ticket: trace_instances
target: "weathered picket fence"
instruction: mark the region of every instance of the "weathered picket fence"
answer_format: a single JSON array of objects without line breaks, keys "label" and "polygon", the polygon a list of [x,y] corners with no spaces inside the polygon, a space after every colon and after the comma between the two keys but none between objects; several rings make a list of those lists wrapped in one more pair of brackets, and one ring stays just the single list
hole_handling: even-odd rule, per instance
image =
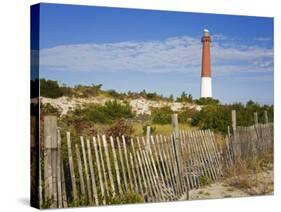
[{"label": "weathered picket fence", "polygon": [[169,136],[149,134],[149,127],[147,137],[128,138],[124,136],[114,138],[101,135],[91,137],[72,136],[70,132],[64,132],[58,128],[55,116],[44,116],[44,137],[43,154],[40,158],[43,162],[39,192],[39,196],[43,199],[42,203],[43,207],[59,208],[80,205],[100,205],[111,204],[113,199],[129,191],[135,192],[141,195],[146,202],[155,202],[179,199],[190,190],[199,187],[202,180],[207,178],[214,181],[223,176],[223,167],[234,165],[237,160],[252,158],[273,150],[273,123],[258,124],[248,127],[236,127],[236,123],[232,126],[233,130],[227,136],[223,144],[218,144],[214,134],[211,130],[179,131],[177,125],[177,115],[172,116],[173,133]]},{"label": "weathered picket fence", "polygon": [[107,137],[105,135],[88,138],[80,137],[79,139],[75,138],[67,131],[64,137],[56,124],[56,117],[46,116],[44,127],[44,161],[42,191],[43,202],[48,203],[50,207],[66,207],[77,204],[94,205],[102,205],[110,203],[112,198],[129,191],[133,191],[142,195],[146,202],[174,200],[178,199],[191,189],[200,187],[200,178],[204,176],[216,181],[222,174],[221,159],[219,151],[214,141],[215,139],[214,135],[210,130],[202,131],[181,131],[175,130],[173,134],[169,136],[158,135],[152,136],[131,138],[129,139],[123,136],[119,138]]},{"label": "weathered picket fence", "polygon": [[225,139],[225,143],[224,150],[222,153],[224,160],[228,165],[232,165],[239,160],[243,160],[254,159],[263,155],[269,152],[272,152],[274,147],[274,132],[273,123],[268,123],[267,111],[264,112],[265,123],[258,123],[258,118],[257,113],[254,113],[255,123],[254,125],[246,127],[242,127],[240,126],[236,127],[236,112],[234,109],[232,112],[232,134],[229,129],[229,132]]}]

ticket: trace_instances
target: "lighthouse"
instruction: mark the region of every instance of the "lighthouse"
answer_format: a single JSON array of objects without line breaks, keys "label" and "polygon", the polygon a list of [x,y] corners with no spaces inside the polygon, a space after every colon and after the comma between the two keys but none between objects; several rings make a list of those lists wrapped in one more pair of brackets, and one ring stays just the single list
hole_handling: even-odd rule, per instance
[{"label": "lighthouse", "polygon": [[212,89],[211,72],[210,53],[210,44],[211,40],[210,33],[208,29],[204,29],[203,31],[203,35],[201,40],[202,42],[202,60],[201,79],[201,98],[213,97],[212,96]]}]

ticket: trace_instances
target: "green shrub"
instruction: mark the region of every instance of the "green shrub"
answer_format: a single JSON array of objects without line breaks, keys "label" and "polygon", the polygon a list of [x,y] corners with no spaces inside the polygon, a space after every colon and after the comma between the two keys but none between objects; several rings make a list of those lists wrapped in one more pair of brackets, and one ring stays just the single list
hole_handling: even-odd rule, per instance
[{"label": "green shrub", "polygon": [[156,132],[156,127],[154,126],[152,126],[148,124],[144,125],[142,129],[143,129],[143,134],[146,135],[147,131],[147,127],[150,126],[150,133],[152,134]]},{"label": "green shrub", "polygon": [[196,104],[201,105],[215,105],[219,104],[219,100],[211,98],[212,97],[208,97],[206,98],[202,98],[194,100]]},{"label": "green shrub", "polygon": [[193,102],[193,98],[191,94],[188,94],[183,91],[180,97],[177,97],[176,102],[187,102],[192,103]]},{"label": "green shrub", "polygon": [[209,177],[204,175],[205,176],[200,176],[199,181],[201,186],[205,186],[211,184],[212,182],[212,181]]},{"label": "green shrub", "polygon": [[68,115],[78,117],[83,120],[91,121],[97,123],[112,123],[112,121],[117,120],[121,118],[133,118],[134,116],[131,106],[127,103],[119,103],[115,100],[113,101],[108,101],[103,105],[95,105],[91,104],[81,109],[77,109],[70,114]]},{"label": "green shrub", "polygon": [[126,192],[120,195],[118,195],[109,199],[108,202],[108,204],[120,204],[137,203],[144,203],[144,201],[143,197],[139,194],[135,192],[131,191],[126,191]]},{"label": "green shrub", "polygon": [[83,85],[79,85],[75,86],[74,91],[75,91],[75,95],[79,97],[85,98],[89,97],[93,97],[99,95],[101,91],[102,84],[94,85],[93,83],[91,86]]},{"label": "green shrub", "polygon": [[127,102],[123,104],[122,103],[118,103],[117,100],[113,100],[115,101],[107,101],[103,107],[103,111],[107,114],[114,120],[122,118],[132,118],[133,116],[132,109],[130,105]]},{"label": "green shrub", "polygon": [[148,93],[146,94],[146,98],[151,100],[156,99],[157,99],[158,96],[156,92],[152,92],[154,93]]},{"label": "green shrub", "polygon": [[191,124],[198,127],[202,129],[210,129],[218,131],[225,133],[227,132],[227,127],[231,125],[231,111],[236,109],[236,116],[237,126],[249,126],[254,124],[254,112],[257,112],[258,114],[259,123],[265,123],[264,116],[264,111],[267,110],[268,114],[269,122],[273,122],[273,106],[264,105],[264,106],[259,105],[250,101],[245,105],[240,103],[236,103],[231,105],[223,105],[215,104],[205,105],[200,112],[193,114]]},{"label": "green shrub", "polygon": [[159,108],[153,108],[151,112],[152,123],[155,124],[170,124],[171,122],[171,115],[173,112],[170,107],[163,107]]},{"label": "green shrub", "polygon": [[192,117],[194,117],[196,113],[200,113],[197,110],[193,109],[185,108],[184,110],[178,113],[178,119],[179,123],[186,123],[190,122],[191,119],[192,121]]},{"label": "green shrub", "polygon": [[63,96],[71,97],[75,94],[74,93],[72,88],[67,86],[65,84],[59,88],[61,89],[61,90],[63,94]]},{"label": "green shrub", "polygon": [[126,95],[127,94],[121,93],[120,93],[112,89],[107,91],[106,91],[111,97],[116,98],[123,99]]},{"label": "green shrub", "polygon": [[63,93],[59,86],[58,82],[56,81],[50,80],[40,79],[40,96],[51,98],[57,98],[63,96]]},{"label": "green shrub", "polygon": [[49,103],[43,104],[42,102],[40,105],[41,115],[52,115],[59,116],[60,112],[60,111]]},{"label": "green shrub", "polygon": [[197,126],[202,129],[210,129],[217,130],[223,132],[227,132],[227,126],[230,126],[231,122],[231,114],[228,109],[222,106],[216,105],[208,105],[203,108],[200,112],[195,114],[192,119],[191,123],[193,126]]}]

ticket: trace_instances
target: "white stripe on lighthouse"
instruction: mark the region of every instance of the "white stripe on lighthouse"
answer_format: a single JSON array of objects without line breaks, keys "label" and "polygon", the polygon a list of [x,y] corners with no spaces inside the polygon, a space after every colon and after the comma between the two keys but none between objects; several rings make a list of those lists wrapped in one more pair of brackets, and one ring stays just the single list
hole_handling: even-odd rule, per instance
[{"label": "white stripe on lighthouse", "polygon": [[212,86],[211,77],[201,77],[201,97],[204,98],[208,97],[212,97]]}]

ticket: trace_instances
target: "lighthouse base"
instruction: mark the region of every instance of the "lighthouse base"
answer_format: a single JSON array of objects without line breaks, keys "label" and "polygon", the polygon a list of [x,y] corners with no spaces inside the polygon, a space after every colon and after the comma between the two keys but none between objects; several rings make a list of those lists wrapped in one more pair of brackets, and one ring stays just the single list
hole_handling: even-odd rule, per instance
[{"label": "lighthouse base", "polygon": [[213,97],[212,96],[212,88],[211,77],[201,77],[201,98]]}]

